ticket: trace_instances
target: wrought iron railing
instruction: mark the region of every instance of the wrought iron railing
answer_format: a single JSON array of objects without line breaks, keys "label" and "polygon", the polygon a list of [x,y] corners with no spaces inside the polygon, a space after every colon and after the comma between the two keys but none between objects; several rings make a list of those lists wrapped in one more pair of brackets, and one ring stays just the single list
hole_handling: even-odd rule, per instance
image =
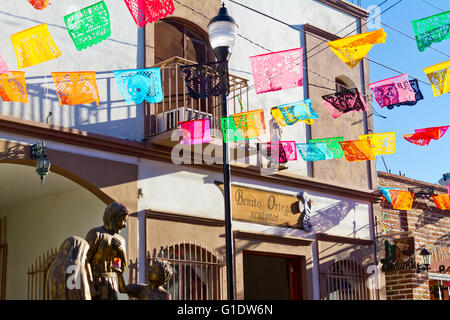
[{"label": "wrought iron railing", "polygon": [[46,300],[46,288],[45,284],[46,277],[50,266],[56,257],[58,249],[54,248],[49,250],[37,258],[35,261],[28,269],[27,276],[28,274],[28,281],[27,300]]},{"label": "wrought iron railing", "polygon": [[[174,57],[152,66],[161,68],[161,79],[164,98],[162,102],[149,104],[145,110],[150,114],[146,116],[150,120],[148,135],[153,136],[174,129],[180,121],[186,121],[196,119],[210,118],[211,124],[211,129],[220,129],[220,118],[222,113],[221,102],[221,97],[216,97],[212,96],[207,98],[195,99],[190,97],[182,76],[180,67],[186,65],[192,65],[197,63],[180,57]],[[228,112],[231,114],[248,111],[248,95],[247,91],[248,83],[246,79],[230,74],[229,77],[230,93],[228,96]]]},{"label": "wrought iron railing", "polygon": [[147,254],[147,267],[155,260],[161,260],[168,263],[172,267],[173,275],[164,288],[170,293],[173,300],[219,300],[224,299],[223,285],[225,266],[218,254],[213,252],[202,246],[191,243],[181,243],[161,248],[157,255],[155,250],[153,255]]},{"label": "wrought iron railing", "polygon": [[320,281],[321,287],[321,299],[326,300],[376,300],[376,294],[375,289],[375,284],[369,288],[367,284],[369,276],[361,266],[359,263],[350,259],[344,259],[346,260],[341,260],[334,263],[325,272],[321,272],[321,277]]}]

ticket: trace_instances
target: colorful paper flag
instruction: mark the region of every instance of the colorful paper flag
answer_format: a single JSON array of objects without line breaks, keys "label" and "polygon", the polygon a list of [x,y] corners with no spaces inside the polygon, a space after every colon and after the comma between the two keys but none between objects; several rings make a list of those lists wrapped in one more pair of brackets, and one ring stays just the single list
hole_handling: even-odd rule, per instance
[{"label": "colorful paper flag", "polygon": [[210,119],[199,119],[182,122],[178,122],[182,130],[183,128],[183,136],[180,143],[182,144],[189,145],[207,143],[209,143],[211,139],[210,132]]},{"label": "colorful paper flag", "polygon": [[427,47],[429,47],[434,43],[438,43],[442,41],[450,38],[450,11],[440,13],[426,18],[414,20],[413,19],[412,23],[414,30],[416,40],[419,51],[423,52]]},{"label": "colorful paper flag", "polygon": [[368,53],[374,44],[384,43],[387,35],[382,28],[375,31],[358,34],[348,37],[336,40],[328,43],[329,46],[336,55],[351,68],[355,67]]},{"label": "colorful paper flag", "polygon": [[344,137],[335,137],[331,138],[313,139],[309,139],[309,143],[325,143],[330,151],[332,152],[333,156],[333,158],[338,159],[343,157],[344,153],[339,143],[340,142],[344,141]]},{"label": "colorful paper flag", "polygon": [[305,100],[293,103],[278,106],[271,109],[271,113],[274,118],[279,125],[284,126],[288,125],[292,125],[299,121],[303,121],[308,124],[313,124],[313,119],[317,119],[319,117],[312,107],[311,100],[306,98]]},{"label": "colorful paper flag", "polygon": [[19,102],[28,103],[28,97],[26,87],[25,72],[15,71],[11,71],[9,72],[0,74],[0,96],[3,101]]},{"label": "colorful paper flag", "polygon": [[370,140],[370,142],[373,154],[376,156],[378,155],[391,154],[395,153],[395,132],[390,132],[388,133],[380,133],[363,135],[359,136],[360,140]]},{"label": "colorful paper flag", "polygon": [[392,204],[393,203],[391,197],[390,192],[388,191],[393,190],[399,190],[398,188],[394,188],[380,187],[379,190],[380,188],[383,198],[383,204],[385,199],[386,200],[390,203]]},{"label": "colorful paper flag", "polygon": [[303,48],[296,48],[293,49],[269,53],[250,57],[253,75],[255,91],[257,94],[293,88],[303,85]]},{"label": "colorful paper flag", "polygon": [[274,157],[278,156],[279,163],[286,163],[289,161],[293,161],[297,160],[297,156],[296,147],[295,141],[275,141],[271,142],[263,143],[262,146],[266,148],[266,155],[269,157]]},{"label": "colorful paper flag", "polygon": [[138,27],[142,28],[145,24],[154,22],[169,15],[173,14],[175,8],[172,0],[124,0],[127,7]]},{"label": "colorful paper flag", "polygon": [[350,162],[357,161],[371,160],[375,160],[375,157],[372,151],[371,145],[369,140],[352,140],[348,141],[339,142],[344,153],[346,160]]},{"label": "colorful paper flag", "polygon": [[0,55],[0,74],[9,72],[9,69],[6,63]]},{"label": "colorful paper flag", "polygon": [[145,100],[150,103],[157,103],[163,101],[163,91],[161,81],[161,75],[160,68],[151,68],[147,69],[122,70],[113,72],[115,76],[117,86],[121,94],[127,103],[130,104],[134,103],[139,104]]},{"label": "colorful paper flag", "polygon": [[381,108],[402,103],[403,102],[415,102],[415,93],[409,82],[407,73],[399,76],[394,77],[383,80],[370,84],[369,85],[374,95],[377,102]]},{"label": "colorful paper flag", "polygon": [[95,73],[94,71],[89,71],[87,72],[52,72],[53,77],[58,98],[61,105],[73,105],[88,104],[95,101],[98,107],[100,99],[96,82]]},{"label": "colorful paper flag", "polygon": [[326,107],[332,117],[335,119],[339,117],[345,113],[361,111],[367,111],[368,109],[363,96],[356,87],[351,89],[346,89],[340,92],[333,93],[328,95],[322,96],[324,106]]},{"label": "colorful paper flag", "polygon": [[436,194],[438,195],[433,195],[432,197],[436,206],[440,209],[443,210],[450,210],[450,195],[448,194]]},{"label": "colorful paper flag", "polygon": [[28,1],[35,9],[42,10],[46,8],[49,4],[49,1],[51,0],[28,0]]},{"label": "colorful paper flag", "polygon": [[11,40],[14,47],[17,59],[17,63],[19,69],[35,65],[59,57],[61,54],[59,50],[50,35],[47,24],[42,24],[17,33],[11,36]]},{"label": "colorful paper flag", "polygon": [[448,195],[450,196],[450,185],[448,185],[446,186],[448,191]]},{"label": "colorful paper flag", "polygon": [[110,18],[108,9],[104,1],[100,1],[100,2],[65,16],[64,19],[69,34],[78,50],[80,51],[99,43],[111,36]]},{"label": "colorful paper flag", "polygon": [[437,140],[441,138],[447,131],[449,127],[450,126],[443,126],[439,127],[435,127],[420,129],[415,129],[415,133],[414,134],[410,134],[404,135],[403,136],[406,140],[414,144],[422,146],[427,145],[429,144],[432,139]]},{"label": "colorful paper flag", "polygon": [[190,96],[195,99],[206,98],[210,96],[218,96],[223,94],[228,95],[229,93],[229,84],[228,61],[223,61],[221,62],[217,62],[201,64],[180,66],[180,69]]},{"label": "colorful paper flag", "polygon": [[408,211],[412,209],[412,206],[414,198],[414,193],[408,192],[410,191],[394,190],[389,190],[390,195],[392,200],[392,206],[394,210],[406,210]]},{"label": "colorful paper flag", "polygon": [[308,161],[316,161],[333,159],[335,157],[329,148],[328,148],[326,143],[296,143],[297,149],[301,156],[303,160]]},{"label": "colorful paper flag", "polygon": [[223,137],[225,142],[245,140],[255,138],[265,133],[265,128],[264,111],[265,110],[261,109],[251,111],[235,114],[231,116],[221,118],[222,129]]},{"label": "colorful paper flag", "polygon": [[438,96],[450,92],[450,73],[449,69],[450,65],[450,60],[425,68],[424,71],[429,79],[433,88],[433,92],[434,96]]}]

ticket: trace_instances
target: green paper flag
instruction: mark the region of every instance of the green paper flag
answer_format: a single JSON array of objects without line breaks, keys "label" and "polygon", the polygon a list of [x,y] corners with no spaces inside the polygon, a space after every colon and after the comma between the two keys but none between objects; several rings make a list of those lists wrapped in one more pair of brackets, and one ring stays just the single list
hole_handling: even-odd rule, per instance
[{"label": "green paper flag", "polygon": [[63,17],[69,33],[78,51],[80,51],[101,42],[111,36],[111,31],[109,13],[106,5],[104,1],[101,1],[95,4]]},{"label": "green paper flag", "polygon": [[332,138],[312,139],[309,140],[309,143],[326,143],[326,144],[328,148],[332,153],[335,159],[342,158],[344,154],[344,153],[339,143],[340,142],[344,141],[344,137],[336,137]]},{"label": "green paper flag", "polygon": [[450,11],[441,13],[425,18],[412,21],[413,26],[416,40],[419,51],[423,52],[426,48],[431,46],[433,43],[437,43],[450,38]]}]

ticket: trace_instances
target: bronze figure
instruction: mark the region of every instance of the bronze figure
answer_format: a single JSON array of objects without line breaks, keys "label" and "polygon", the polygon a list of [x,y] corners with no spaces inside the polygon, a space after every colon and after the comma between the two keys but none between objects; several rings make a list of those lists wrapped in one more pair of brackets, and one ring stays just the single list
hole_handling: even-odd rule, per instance
[{"label": "bronze figure", "polygon": [[49,268],[46,279],[46,286],[45,298],[48,300],[91,300],[91,294],[92,276],[89,264],[86,260],[86,256],[89,248],[88,242],[79,237],[73,236],[66,239],[61,245],[57,254],[56,258],[52,263]]},{"label": "bronze figure", "polygon": [[117,300],[117,291],[118,287],[117,282],[116,275],[113,268],[114,260],[120,259],[122,266],[122,272],[125,271],[127,265],[126,252],[126,246],[125,239],[118,233],[125,227],[129,212],[125,206],[117,202],[113,202],[106,207],[103,218],[104,225],[90,230],[86,235],[86,239],[90,246],[87,255],[87,260],[92,269],[93,277],[93,285],[95,293],[92,294],[92,300]]},{"label": "bronze figure", "polygon": [[115,268],[114,269],[118,276],[119,292],[123,293],[127,293],[129,297],[136,298],[140,300],[171,300],[171,295],[163,287],[170,279],[173,274],[172,268],[166,263],[160,260],[155,260],[151,266],[148,275],[149,284],[133,284],[125,285],[122,273],[122,270]]}]

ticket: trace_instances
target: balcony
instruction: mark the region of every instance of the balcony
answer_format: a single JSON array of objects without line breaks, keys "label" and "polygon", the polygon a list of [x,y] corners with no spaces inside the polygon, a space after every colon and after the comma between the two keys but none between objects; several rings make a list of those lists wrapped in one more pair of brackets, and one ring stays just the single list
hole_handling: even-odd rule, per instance
[{"label": "balcony", "polygon": [[[178,57],[174,57],[152,66],[161,68],[161,80],[163,88],[164,98],[162,102],[147,104],[146,109],[146,141],[156,145],[172,148],[179,143],[180,138],[172,139],[172,135],[177,128],[179,128],[178,123],[184,121],[209,118],[211,126],[211,143],[202,145],[202,151],[210,144],[218,146],[222,146],[222,139],[220,121],[222,114],[222,105],[221,96],[196,99],[190,97],[182,75],[180,70],[180,66],[197,64],[198,63]],[[228,96],[228,115],[248,111],[248,80],[234,75],[229,74],[229,79],[230,93]],[[230,147],[235,153],[235,159],[250,156],[248,142],[239,142],[229,143]],[[246,150],[244,155],[242,148]]]}]

